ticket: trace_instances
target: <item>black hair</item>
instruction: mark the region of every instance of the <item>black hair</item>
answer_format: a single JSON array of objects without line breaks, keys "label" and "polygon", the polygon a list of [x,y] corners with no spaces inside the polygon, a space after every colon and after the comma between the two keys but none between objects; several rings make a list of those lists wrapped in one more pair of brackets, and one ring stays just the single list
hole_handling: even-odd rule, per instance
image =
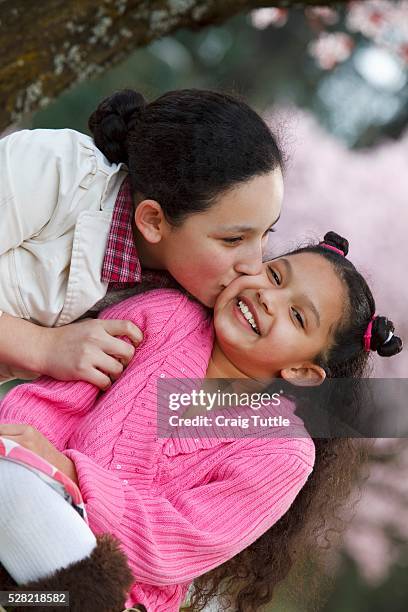
[{"label": "black hair", "polygon": [[[346,256],[350,245],[347,240],[331,230],[325,234],[323,242],[306,246],[290,252],[291,255],[304,252],[318,253],[332,264],[338,276],[345,286],[347,295],[347,303],[342,321],[335,330],[332,344],[329,349],[316,357],[316,363],[324,368],[328,378],[362,377],[367,366],[369,353],[364,349],[364,335],[371,320],[375,314],[376,307],[374,298],[368,285],[364,278]],[[372,323],[371,338],[369,348],[381,356],[388,357],[399,353],[402,349],[402,340],[396,335],[391,335],[395,330],[393,322],[384,316],[376,316]]]},{"label": "black hair", "polygon": [[219,195],[238,185],[283,166],[283,156],[276,139],[263,119],[243,101],[225,93],[195,89],[185,89],[168,92],[148,104],[141,94],[129,89],[117,92],[102,101],[90,117],[88,123],[96,145],[111,163],[125,163],[129,171],[134,200],[153,199],[159,202],[168,221],[175,225],[181,224],[188,215],[206,210],[214,203]]}]

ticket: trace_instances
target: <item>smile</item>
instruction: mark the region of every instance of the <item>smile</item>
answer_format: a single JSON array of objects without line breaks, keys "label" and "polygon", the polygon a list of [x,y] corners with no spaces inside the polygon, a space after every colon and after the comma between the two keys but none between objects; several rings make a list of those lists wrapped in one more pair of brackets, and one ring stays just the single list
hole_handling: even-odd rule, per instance
[{"label": "smile", "polygon": [[244,317],[253,330],[257,335],[260,335],[260,332],[256,324],[253,313],[251,312],[249,308],[242,300],[238,299],[237,302],[238,307],[241,311]]}]

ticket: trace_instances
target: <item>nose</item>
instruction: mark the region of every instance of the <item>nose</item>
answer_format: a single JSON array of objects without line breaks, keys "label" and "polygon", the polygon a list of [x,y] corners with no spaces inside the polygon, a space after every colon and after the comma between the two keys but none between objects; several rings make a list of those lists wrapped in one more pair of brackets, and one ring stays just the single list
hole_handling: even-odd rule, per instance
[{"label": "nose", "polygon": [[263,269],[262,258],[262,253],[261,249],[257,249],[252,252],[248,257],[237,262],[234,266],[234,270],[240,275],[256,275],[261,274]]},{"label": "nose", "polygon": [[276,309],[276,305],[273,298],[271,290],[258,289],[256,293],[257,297],[259,303],[263,309],[268,315],[272,315]]}]

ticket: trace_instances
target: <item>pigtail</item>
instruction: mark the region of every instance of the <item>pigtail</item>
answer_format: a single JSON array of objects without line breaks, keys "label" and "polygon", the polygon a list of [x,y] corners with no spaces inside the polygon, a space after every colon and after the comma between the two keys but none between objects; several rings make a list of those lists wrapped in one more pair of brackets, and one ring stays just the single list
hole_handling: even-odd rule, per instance
[{"label": "pigtail", "polygon": [[395,328],[393,322],[386,317],[382,316],[376,316],[373,322],[370,345],[370,349],[377,352],[381,356],[387,357],[392,356],[401,352],[403,345],[401,338],[394,335]]},{"label": "pigtail", "polygon": [[349,243],[347,239],[332,231],[328,231],[324,236],[324,239],[322,243],[319,244],[323,246],[326,245],[329,247],[332,247],[342,252],[345,257],[348,253],[349,247]]}]

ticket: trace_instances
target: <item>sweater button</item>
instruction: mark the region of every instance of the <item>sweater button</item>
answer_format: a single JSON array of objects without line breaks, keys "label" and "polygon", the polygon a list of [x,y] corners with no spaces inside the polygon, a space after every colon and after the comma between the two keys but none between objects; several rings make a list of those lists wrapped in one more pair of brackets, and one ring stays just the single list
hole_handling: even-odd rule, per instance
[{"label": "sweater button", "polygon": [[128,484],[128,480],[126,478],[124,481],[123,479],[123,484],[126,485]]},{"label": "sweater button", "polygon": [[122,466],[119,464],[117,464],[116,467],[116,469],[120,470]]},{"label": "sweater button", "polygon": [[164,372],[163,374],[162,372],[160,375],[161,378],[164,378],[165,376]]}]

